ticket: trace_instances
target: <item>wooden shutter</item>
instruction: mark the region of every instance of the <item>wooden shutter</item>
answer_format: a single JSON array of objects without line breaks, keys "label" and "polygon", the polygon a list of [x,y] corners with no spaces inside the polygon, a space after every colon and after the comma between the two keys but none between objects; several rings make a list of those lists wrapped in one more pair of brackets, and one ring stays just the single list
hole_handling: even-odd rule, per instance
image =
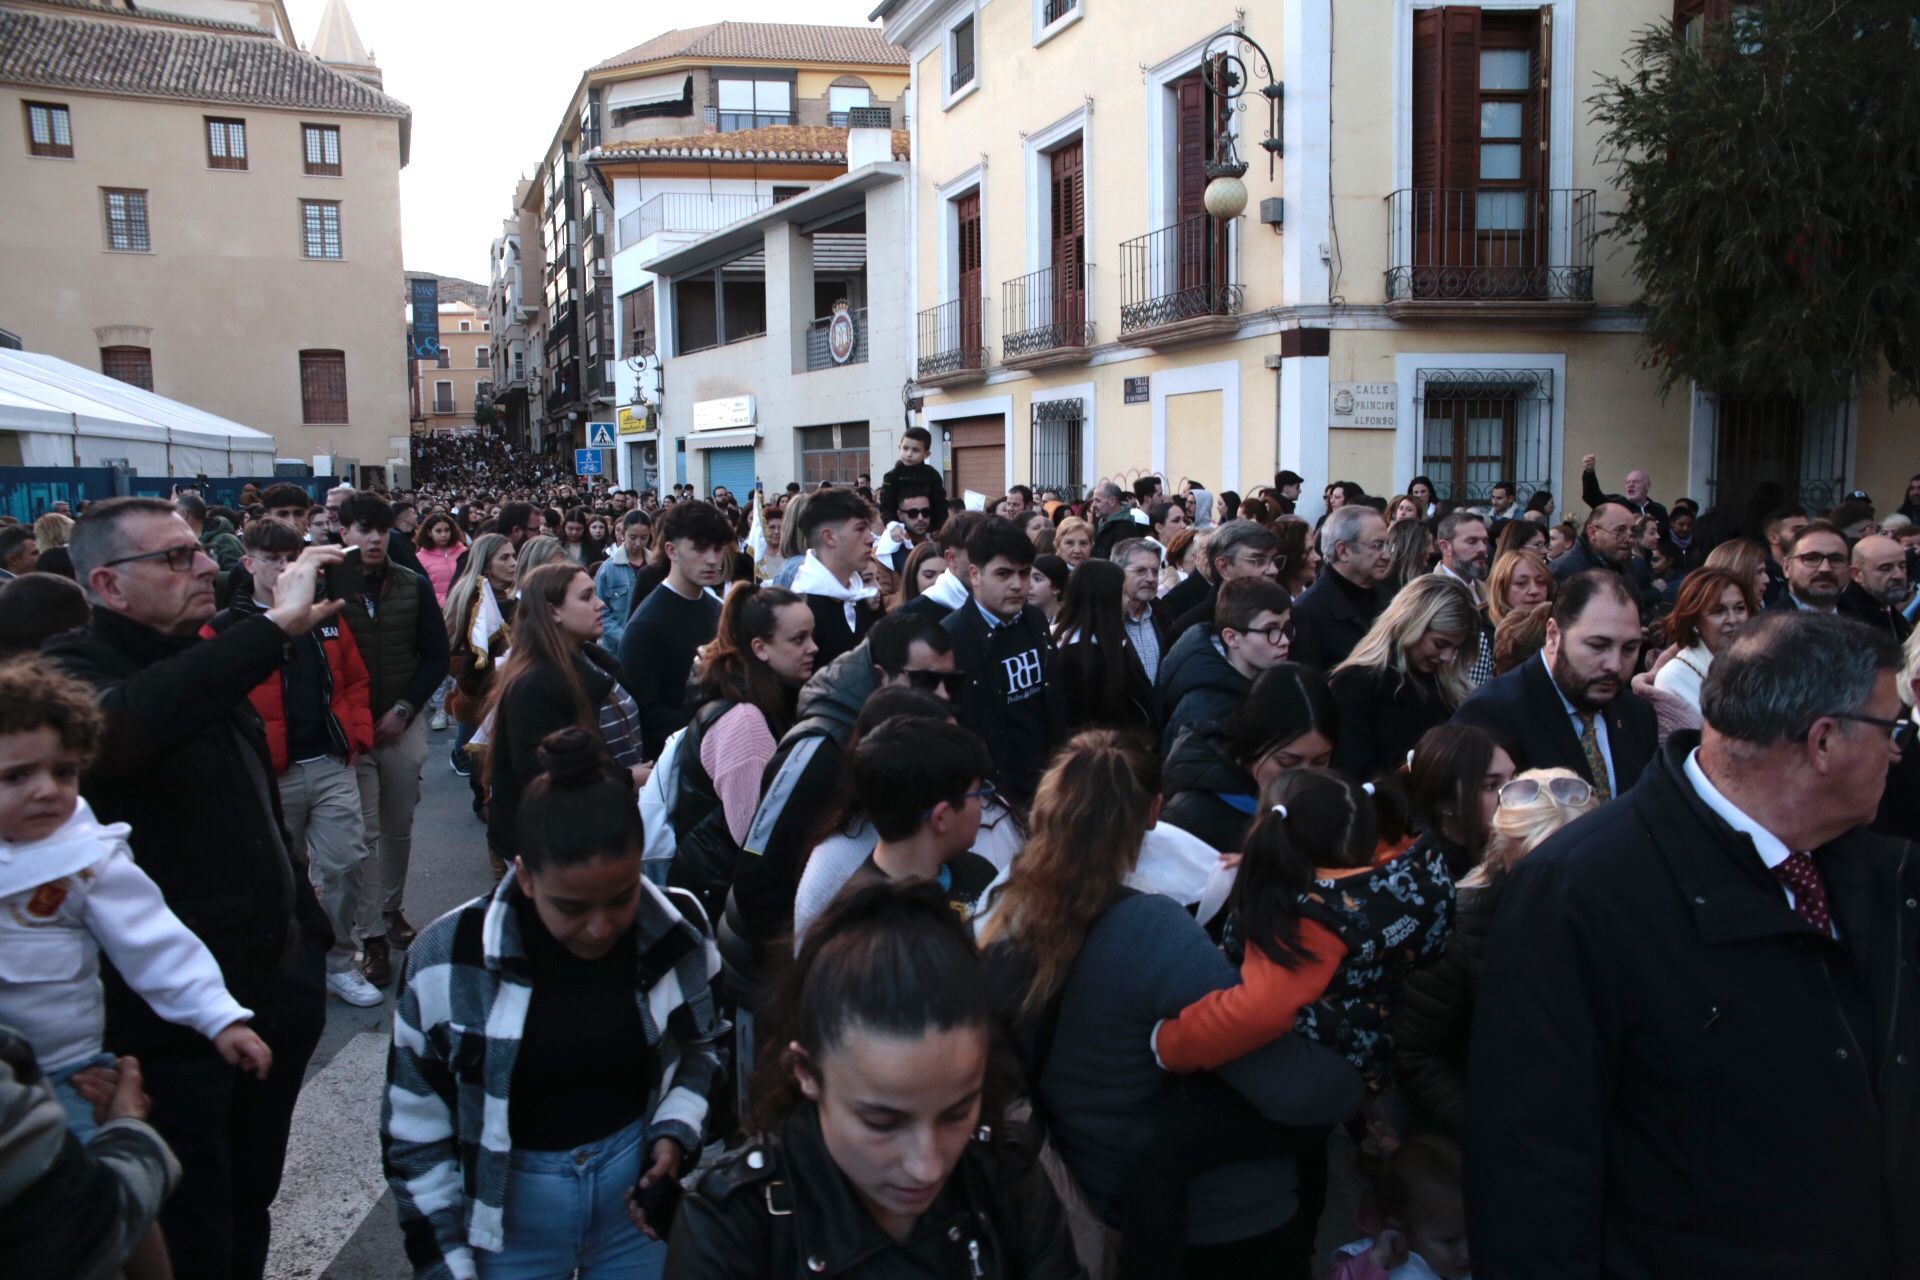
[{"label": "wooden shutter", "polygon": [[1463,192],[1477,186],[1479,170],[1479,70],[1481,47],[1481,11],[1476,7],[1450,6],[1438,11],[1443,15],[1440,54],[1443,98],[1440,167],[1441,187]]},{"label": "wooden shutter", "polygon": [[1213,140],[1226,128],[1228,104],[1224,93],[1226,70],[1224,58],[1216,57],[1204,68],[1174,82],[1173,89],[1177,97],[1175,219],[1183,228],[1178,234],[1178,288],[1182,291],[1205,289],[1224,280],[1226,225],[1214,222],[1205,212],[1204,195],[1209,180],[1205,168],[1212,156]]},{"label": "wooden shutter", "polygon": [[1543,7],[1540,11],[1531,55],[1527,115],[1527,137],[1533,144],[1523,159],[1523,172],[1533,189],[1532,197],[1534,230],[1526,239],[1537,264],[1547,260],[1545,252],[1551,227],[1550,195],[1550,122],[1552,26],[1552,8]]},{"label": "wooden shutter", "polygon": [[1177,80],[1173,87],[1177,100],[1175,197],[1174,216],[1178,222],[1204,213],[1204,192],[1207,181],[1204,168],[1208,155],[1207,125],[1209,118],[1207,87],[1201,74],[1197,72]]},{"label": "wooden shutter", "polygon": [[337,351],[302,351],[299,355],[303,406],[303,421],[307,424],[347,423],[347,395],[344,353]]},{"label": "wooden shutter", "polygon": [[135,346],[109,346],[100,349],[103,373],[110,377],[148,391],[154,390],[150,348]]},{"label": "wooden shutter", "polygon": [[982,249],[980,196],[977,190],[959,198],[956,202],[957,232],[957,269],[960,319],[959,348],[964,354],[968,367],[977,367],[977,354],[983,348],[982,325]]},{"label": "wooden shutter", "polygon": [[1084,345],[1082,327],[1085,317],[1084,240],[1084,173],[1082,140],[1077,139],[1050,154],[1051,172],[1051,219],[1053,286],[1052,322],[1060,328],[1062,345]]}]

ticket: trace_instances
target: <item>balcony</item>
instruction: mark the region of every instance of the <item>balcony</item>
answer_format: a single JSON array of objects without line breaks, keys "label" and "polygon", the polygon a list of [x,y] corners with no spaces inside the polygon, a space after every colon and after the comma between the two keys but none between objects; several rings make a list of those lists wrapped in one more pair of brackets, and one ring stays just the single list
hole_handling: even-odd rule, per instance
[{"label": "balcony", "polygon": [[984,380],[987,361],[983,330],[988,299],[967,297],[919,312],[917,382],[924,386],[956,385]]},{"label": "balcony", "polygon": [[962,89],[973,82],[975,75],[975,64],[970,60],[955,66],[950,76],[949,93],[956,94]]},{"label": "balcony", "polygon": [[639,207],[621,216],[617,225],[617,245],[621,250],[659,232],[712,232],[769,208],[773,202],[771,197],[753,194],[730,194],[710,195],[697,193],[664,193],[647,200]]},{"label": "balcony", "polygon": [[1014,369],[1037,369],[1086,361],[1093,338],[1093,325],[1089,319],[1084,267],[1076,263],[1072,268],[1051,267],[1005,282],[1002,363]]},{"label": "balcony", "polygon": [[1237,330],[1245,289],[1233,278],[1227,226],[1203,213],[1120,244],[1121,302],[1121,336],[1130,342],[1151,347],[1173,346],[1217,336]]},{"label": "balcony", "polygon": [[[806,368],[809,372],[844,367],[833,359],[830,342],[830,328],[834,317],[829,316],[811,320],[806,335]],[[854,327],[854,348],[845,365],[866,363],[868,359],[868,313],[866,307],[850,311]]]},{"label": "balcony", "polygon": [[1389,249],[1385,291],[1388,315],[1398,319],[1501,318],[1523,320],[1566,318],[1583,314],[1594,307],[1594,246],[1597,228],[1596,193],[1590,189],[1496,190],[1458,189],[1403,189],[1388,196]]}]

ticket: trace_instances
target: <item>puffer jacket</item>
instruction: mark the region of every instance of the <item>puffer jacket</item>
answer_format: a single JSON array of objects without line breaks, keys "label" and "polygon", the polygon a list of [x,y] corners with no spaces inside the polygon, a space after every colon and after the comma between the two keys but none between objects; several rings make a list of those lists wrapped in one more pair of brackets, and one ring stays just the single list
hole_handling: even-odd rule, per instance
[{"label": "puffer jacket", "polygon": [[777,1132],[723,1156],[683,1199],[671,1238],[665,1273],[668,1280],[726,1280],[743,1276],[799,1280],[828,1276],[846,1280],[1067,1280],[1083,1277],[1062,1210],[1038,1164],[1016,1152],[994,1147],[985,1128],[970,1143],[946,1183],[905,1242],[896,1242],[878,1226],[826,1149],[814,1104],[802,1103]]},{"label": "puffer jacket", "polygon": [[444,608],[448,592],[457,575],[458,566],[466,548],[456,543],[443,548],[430,547],[418,550],[416,556],[422,571],[428,579],[434,591],[437,604]]},{"label": "puffer jacket", "polygon": [[1466,1110],[1466,1070],[1475,992],[1496,896],[1496,886],[1455,886],[1454,931],[1439,959],[1408,974],[1402,986],[1401,1002],[1388,1024],[1394,1048],[1394,1076],[1419,1116],[1426,1123],[1457,1139],[1463,1136]]},{"label": "puffer jacket", "polygon": [[[324,622],[306,636],[288,642],[289,652],[297,644],[319,644],[325,658],[324,693],[330,713],[329,734],[337,754],[349,760],[373,749],[374,737],[369,701],[369,675],[356,643],[340,618]],[[290,662],[249,692],[248,699],[259,714],[265,730],[275,775],[285,774],[290,765],[286,693],[292,667]],[[251,595],[236,597],[234,604],[201,629],[202,638],[210,638],[244,618],[264,615],[264,609]]]},{"label": "puffer jacket", "polygon": [[1182,734],[1169,753],[1163,773],[1162,792],[1166,800],[1160,820],[1195,835],[1220,852],[1239,852],[1251,825],[1257,803],[1258,788],[1250,775],[1231,758],[1224,736],[1216,729],[1195,728]]},{"label": "puffer jacket", "polygon": [[1241,704],[1252,683],[1231,665],[1215,645],[1216,631],[1212,624],[1197,624],[1187,629],[1162,661],[1159,673],[1159,704],[1165,716],[1161,739],[1162,753],[1169,752],[1181,733],[1188,728],[1216,728]]}]

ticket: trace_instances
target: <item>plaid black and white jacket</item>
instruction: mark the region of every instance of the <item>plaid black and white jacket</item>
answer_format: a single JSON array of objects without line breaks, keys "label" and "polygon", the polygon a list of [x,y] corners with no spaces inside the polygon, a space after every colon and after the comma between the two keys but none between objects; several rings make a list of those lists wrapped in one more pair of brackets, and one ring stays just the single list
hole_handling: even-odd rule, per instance
[{"label": "plaid black and white jacket", "polygon": [[[503,1208],[511,1152],[508,1093],[532,992],[513,899],[519,895],[511,870],[491,895],[475,899],[423,929],[409,951],[405,985],[397,1006],[382,1120],[383,1167],[396,1198],[408,1256],[420,1280],[470,1280],[477,1275],[472,1249],[498,1252],[504,1247]],[[646,1143],[673,1137],[692,1160],[700,1150],[710,1091],[721,1068],[719,1040],[728,1027],[716,1010],[710,984],[721,964],[705,915],[692,896],[644,881],[634,926],[639,960],[635,996],[658,1075],[651,1085]]]}]

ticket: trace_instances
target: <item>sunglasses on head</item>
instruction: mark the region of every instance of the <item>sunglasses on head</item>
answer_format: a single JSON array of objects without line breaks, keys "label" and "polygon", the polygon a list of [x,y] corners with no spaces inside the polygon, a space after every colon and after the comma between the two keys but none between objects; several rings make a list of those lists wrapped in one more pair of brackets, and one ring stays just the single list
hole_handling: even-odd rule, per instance
[{"label": "sunglasses on head", "polygon": [[1499,790],[1499,802],[1502,807],[1520,807],[1531,803],[1539,797],[1543,784],[1553,799],[1571,807],[1582,807],[1594,797],[1593,786],[1579,777],[1555,777],[1545,781],[1533,778],[1521,778],[1510,781]]}]

